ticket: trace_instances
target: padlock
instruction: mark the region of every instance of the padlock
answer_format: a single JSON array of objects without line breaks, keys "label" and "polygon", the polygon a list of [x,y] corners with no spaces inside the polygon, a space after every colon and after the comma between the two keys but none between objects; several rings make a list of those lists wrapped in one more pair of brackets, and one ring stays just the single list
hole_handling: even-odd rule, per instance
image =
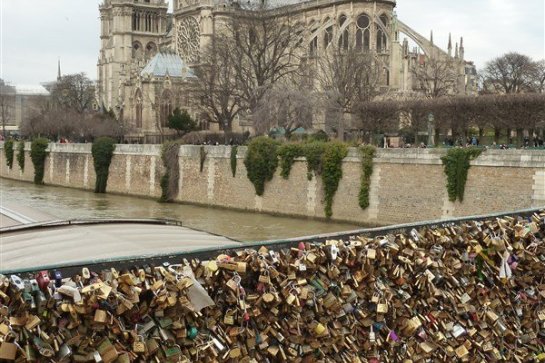
[{"label": "padlock", "polygon": [[95,309],[94,322],[96,323],[103,324],[107,322],[107,313],[105,310],[97,309],[96,311]]},{"label": "padlock", "polygon": [[155,338],[151,338],[146,340],[146,349],[149,355],[153,355],[158,351],[160,347],[156,339]]},{"label": "padlock", "polygon": [[72,351],[69,345],[65,343],[61,345],[60,345],[59,349],[56,355],[56,358],[58,362],[62,363],[67,362],[69,361],[71,356],[72,356]]},{"label": "padlock", "polygon": [[229,325],[234,325],[235,323],[234,310],[232,309],[228,309],[225,314],[223,320],[224,324]]},{"label": "padlock", "polygon": [[35,350],[31,344],[29,343],[27,343],[24,348],[25,356],[26,361],[33,362],[37,361],[37,354]]},{"label": "padlock", "polygon": [[132,352],[136,353],[137,354],[141,354],[146,352],[146,345],[143,336],[139,335],[137,335],[134,339],[132,346]]},{"label": "padlock", "polygon": [[182,353],[181,349],[179,345],[175,345],[167,347],[163,347],[163,351],[167,362],[176,362],[181,358],[182,354]]},{"label": "padlock", "polygon": [[54,351],[50,344],[46,343],[41,338],[37,336],[33,336],[32,338],[32,342],[37,349],[40,355],[41,355],[47,358],[50,358],[54,356]]},{"label": "padlock", "polygon": [[45,292],[49,286],[50,280],[48,271],[39,271],[35,277],[38,286],[40,290]]},{"label": "padlock", "polygon": [[268,284],[267,285],[271,283],[269,271],[268,270],[263,270],[259,276],[258,281],[264,284]]},{"label": "padlock", "polygon": [[10,278],[10,282],[19,290],[24,290],[25,288],[25,283],[19,276],[15,275],[11,275]]}]

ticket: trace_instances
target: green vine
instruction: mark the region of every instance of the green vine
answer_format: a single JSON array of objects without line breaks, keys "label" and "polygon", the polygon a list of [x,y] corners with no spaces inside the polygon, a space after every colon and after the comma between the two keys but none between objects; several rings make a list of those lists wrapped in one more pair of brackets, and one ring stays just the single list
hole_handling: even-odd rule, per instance
[{"label": "green vine", "polygon": [[107,182],[109,174],[109,169],[115,148],[115,140],[108,137],[100,137],[93,142],[92,149],[92,154],[94,163],[94,167],[96,175],[95,189],[95,193],[106,193]]},{"label": "green vine", "polygon": [[277,149],[280,143],[267,137],[256,137],[249,143],[244,163],[247,170],[247,178],[253,183],[257,195],[262,196],[264,192],[265,181],[271,181],[278,166],[278,158]]},{"label": "green vine", "polygon": [[370,182],[371,176],[373,172],[373,158],[375,154],[376,150],[374,146],[368,145],[360,147],[361,163],[362,169],[361,182],[359,196],[359,205],[362,209],[366,209],[369,205],[369,198]]},{"label": "green vine", "polygon": [[304,144],[304,155],[307,161],[307,178],[309,181],[312,180],[313,174],[317,175],[321,175],[322,165],[322,157],[324,153],[326,143],[321,141],[315,141]]},{"label": "green vine", "polygon": [[475,148],[453,148],[448,151],[446,155],[441,158],[444,166],[444,171],[447,176],[447,189],[449,200],[453,202],[458,199],[461,203],[463,201],[466,182],[469,168],[470,168],[470,160],[477,158],[483,150]]},{"label": "green vine", "polygon": [[14,143],[12,139],[8,139],[4,144],[4,149],[5,153],[6,163],[9,169],[12,169],[14,157]]},{"label": "green vine", "polygon": [[24,149],[25,145],[23,141],[21,141],[18,145],[18,151],[17,158],[18,164],[22,172],[23,170],[24,172],[25,162],[25,151]]},{"label": "green vine", "polygon": [[237,147],[236,145],[231,147],[230,163],[231,167],[232,175],[234,177],[236,176],[237,162],[238,145]]},{"label": "green vine", "polygon": [[288,143],[281,145],[278,149],[278,154],[280,158],[281,175],[284,179],[288,179],[291,171],[292,166],[296,158],[304,156],[304,148],[299,144]]},{"label": "green vine", "polygon": [[47,155],[48,140],[45,138],[37,138],[32,142],[31,147],[31,159],[34,166],[35,173],[34,174],[34,184],[43,184],[44,171],[45,159]]},{"label": "green vine", "polygon": [[178,155],[180,143],[177,141],[168,141],[163,144],[161,152],[161,157],[165,170],[165,174],[161,176],[160,184],[162,192],[159,202],[171,202],[177,196],[179,189],[179,170]]},{"label": "green vine", "polygon": [[204,146],[201,146],[200,149],[200,172],[202,173],[204,168],[205,160],[206,162],[207,153],[205,150]]},{"label": "green vine", "polygon": [[338,187],[340,181],[342,177],[342,160],[348,155],[348,149],[345,143],[337,142],[330,142],[325,145],[324,153],[322,159],[322,179],[324,187],[325,211],[326,218],[330,218],[332,214],[332,209],[333,199]]}]

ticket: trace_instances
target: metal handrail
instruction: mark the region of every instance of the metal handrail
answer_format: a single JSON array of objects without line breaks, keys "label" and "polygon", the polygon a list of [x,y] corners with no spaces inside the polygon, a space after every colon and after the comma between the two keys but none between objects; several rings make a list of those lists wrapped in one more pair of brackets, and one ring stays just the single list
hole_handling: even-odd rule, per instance
[{"label": "metal handrail", "polygon": [[182,222],[177,220],[172,219],[134,218],[106,218],[108,219],[100,218],[88,218],[84,219],[54,220],[24,224],[4,227],[0,229],[0,235],[3,233],[25,231],[39,229],[43,229],[60,227],[72,225],[84,225],[105,224],[126,223],[130,224],[135,223],[146,224],[182,226]]},{"label": "metal handrail", "polygon": [[128,269],[140,265],[155,265],[179,263],[184,258],[188,259],[196,258],[203,260],[214,258],[220,254],[233,254],[240,250],[251,249],[257,249],[263,246],[268,248],[277,249],[296,247],[299,242],[314,242],[318,243],[332,239],[344,239],[359,235],[373,237],[391,233],[395,234],[408,231],[414,228],[418,229],[425,227],[435,228],[455,225],[468,221],[478,221],[509,216],[527,217],[537,212],[544,210],[545,206],[543,207],[496,213],[439,220],[402,224],[390,226],[373,228],[367,228],[341,232],[315,235],[295,238],[249,242],[239,246],[223,248],[214,247],[199,249],[188,252],[149,255],[143,256],[130,256],[107,259],[90,260],[85,262],[75,262],[50,266],[37,266],[33,268],[28,268],[0,271],[0,274],[16,274],[31,273],[43,270],[59,270],[65,275],[69,276],[81,272],[81,268],[88,267],[93,270],[98,271],[114,267],[119,270]]}]

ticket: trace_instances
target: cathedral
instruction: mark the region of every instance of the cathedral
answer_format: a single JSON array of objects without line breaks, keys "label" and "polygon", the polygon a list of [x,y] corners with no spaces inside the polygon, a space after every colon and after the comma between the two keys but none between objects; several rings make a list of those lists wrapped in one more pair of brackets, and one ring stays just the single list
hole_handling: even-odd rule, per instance
[{"label": "cathedral", "polygon": [[[173,133],[167,126],[168,115],[177,107],[187,110],[197,121],[201,129],[217,130],[219,126],[209,120],[200,108],[200,100],[196,93],[198,80],[192,68],[198,65],[199,54],[210,42],[216,30],[241,8],[241,3],[234,0],[173,0],[171,14],[165,0],[104,0],[99,7],[101,23],[101,45],[98,63],[97,101],[102,108],[113,110],[119,118],[130,126],[132,138],[139,141],[156,142]],[[412,68],[430,58],[447,60],[453,77],[449,93],[471,95],[476,93],[476,73],[473,63],[465,60],[463,38],[453,46],[451,38],[445,50],[434,44],[433,34],[428,38],[418,33],[398,18],[395,11],[396,0],[272,0],[268,6],[304,25],[304,36],[310,53],[320,54],[333,39],[340,44],[349,40],[356,46],[374,53],[383,62],[380,87],[396,97],[412,97],[419,94],[419,86]],[[251,131],[251,124],[240,120],[232,127],[234,131]]]}]

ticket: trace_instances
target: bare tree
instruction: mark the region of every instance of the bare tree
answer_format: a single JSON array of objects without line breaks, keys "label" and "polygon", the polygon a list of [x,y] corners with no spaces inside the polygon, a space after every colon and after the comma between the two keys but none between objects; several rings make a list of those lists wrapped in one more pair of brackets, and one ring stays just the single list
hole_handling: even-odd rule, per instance
[{"label": "bare tree", "polygon": [[414,140],[415,144],[419,144],[419,132],[426,130],[430,119],[431,109],[430,100],[422,98],[417,98],[403,102],[400,106],[400,111],[406,121],[404,124],[404,128],[414,134]]},{"label": "bare tree", "polygon": [[394,132],[399,130],[400,122],[400,118],[399,114],[401,109],[401,103],[394,100],[383,100],[379,101],[368,101],[357,105],[357,113],[360,124],[360,130],[369,135],[368,141],[372,143],[372,135],[378,133]]},{"label": "bare tree", "polygon": [[496,58],[488,62],[482,72],[483,87],[485,91],[500,93],[518,93],[531,90],[535,72],[536,63],[528,56],[514,52],[512,52]]},{"label": "bare tree", "polygon": [[317,67],[316,76],[319,88],[325,99],[324,105],[326,109],[326,126],[329,122],[330,127],[336,130],[342,139],[344,129],[344,122],[345,116],[354,114],[358,105],[369,101],[377,95],[377,87],[379,79],[379,65],[371,52],[365,52],[351,47],[343,48],[331,44],[322,56],[317,60]]},{"label": "bare tree", "polygon": [[534,73],[533,77],[534,87],[536,91],[536,92],[543,93],[545,92],[545,59],[540,60],[534,63]]},{"label": "bare tree", "polygon": [[416,90],[423,92],[428,98],[438,98],[447,95],[454,87],[456,83],[456,76],[453,69],[452,64],[447,58],[444,58],[434,55],[426,57],[422,57],[421,60],[412,66],[411,71],[414,77],[416,84]]},{"label": "bare tree", "polygon": [[199,78],[202,105],[210,120],[219,123],[221,129],[230,132],[234,118],[243,113],[248,114],[254,113],[260,101],[274,83],[299,71],[300,47],[301,36],[292,22],[291,18],[260,5],[239,10],[222,25],[222,30],[216,32],[208,49],[202,54],[201,63],[196,73]]},{"label": "bare tree", "polygon": [[119,138],[130,131],[124,123],[117,120],[110,113],[94,112],[79,113],[74,110],[60,109],[56,107],[51,107],[44,101],[40,110],[35,111],[32,116],[24,120],[21,125],[20,130],[22,135],[29,138],[37,136],[46,137],[52,140],[59,140],[63,138],[73,141],[80,142],[90,141],[97,137],[104,136],[109,136],[115,138]]},{"label": "bare tree", "polygon": [[6,126],[10,121],[13,115],[12,116],[15,100],[15,88],[4,82],[4,80],[0,79],[0,116],[2,120],[2,135],[5,141],[7,135]]},{"label": "bare tree", "polygon": [[208,116],[209,120],[213,122],[217,122],[222,130],[231,132],[233,120],[241,112],[240,99],[240,93],[237,87],[235,72],[231,51],[231,47],[228,45],[230,41],[225,35],[216,35],[212,43],[205,50],[201,56],[201,65],[195,70],[199,81],[197,93],[201,101],[201,106],[203,110]]},{"label": "bare tree", "polygon": [[[299,71],[299,65],[302,52],[301,31],[291,18],[285,14],[266,8],[265,1],[261,4],[246,11],[239,11],[226,25],[225,35],[231,42],[223,42],[223,46],[228,45],[230,49],[230,55],[233,62],[235,79],[240,93],[240,99],[242,106],[253,112],[257,105],[270,87],[279,80]],[[216,47],[221,46],[216,41]]]},{"label": "bare tree", "polygon": [[311,128],[316,105],[315,96],[311,89],[304,87],[298,87],[294,83],[278,82],[267,91],[257,107],[254,117],[254,124],[257,134],[263,134],[275,127],[282,127],[285,131],[285,135],[288,140],[290,136],[298,127]]},{"label": "bare tree", "polygon": [[64,109],[71,109],[81,114],[92,109],[95,95],[95,90],[94,83],[83,73],[81,73],[63,76],[59,81],[54,84],[50,90],[52,103],[57,107]]}]

